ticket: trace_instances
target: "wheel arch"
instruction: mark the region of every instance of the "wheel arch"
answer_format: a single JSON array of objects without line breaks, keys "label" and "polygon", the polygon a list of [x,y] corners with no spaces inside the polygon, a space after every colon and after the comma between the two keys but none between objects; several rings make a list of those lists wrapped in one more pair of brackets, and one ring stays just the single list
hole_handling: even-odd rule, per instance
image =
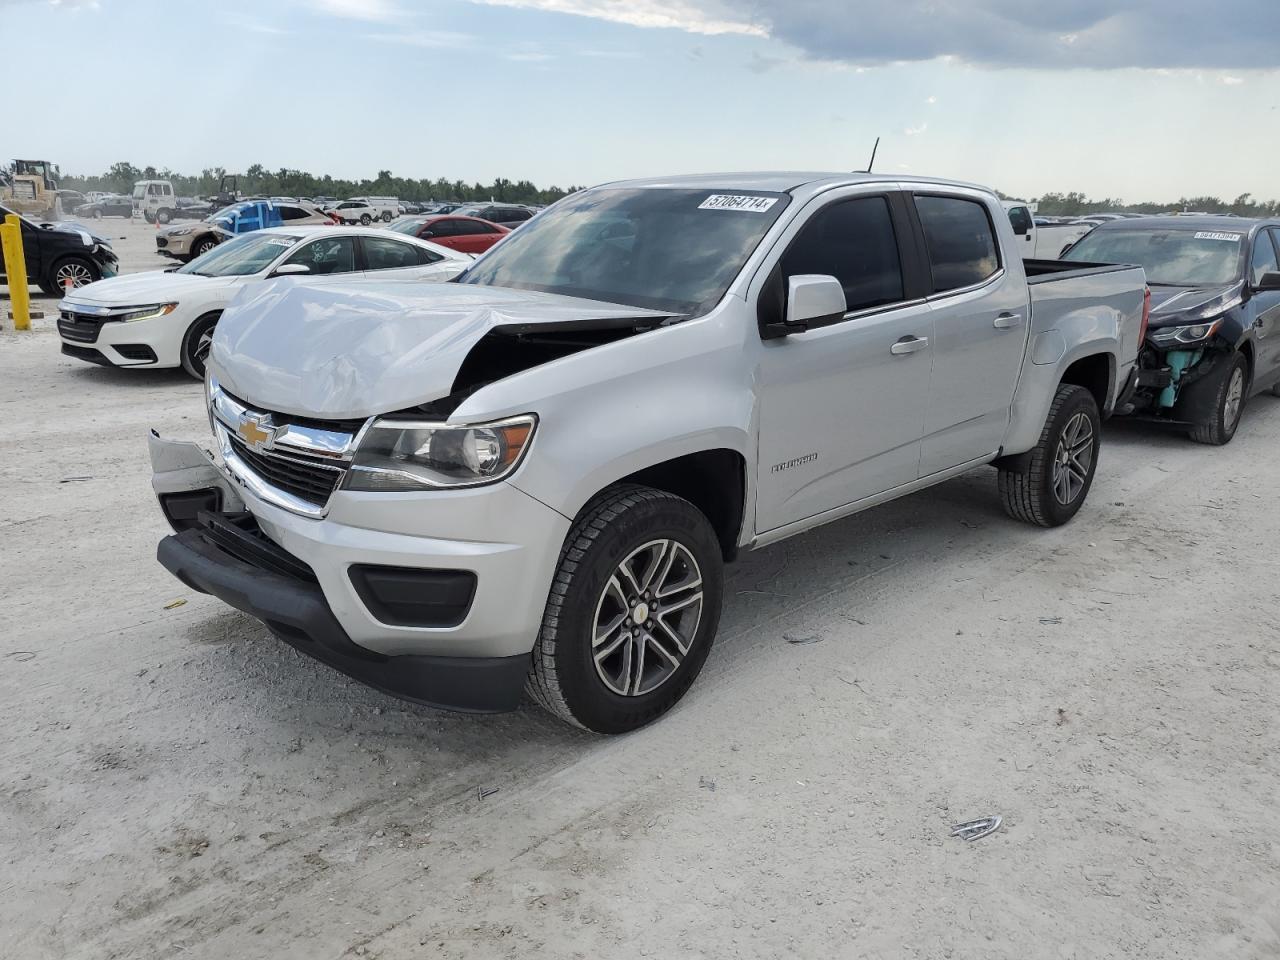
[{"label": "wheel arch", "polygon": [[746,484],[747,478],[745,457],[734,449],[716,448],[680,455],[633,472],[616,482],[645,485],[679,496],[693,504],[705,515],[715,531],[724,559],[728,562],[736,558],[745,514]]},{"label": "wheel arch", "polygon": [[1116,361],[1115,356],[1108,352],[1100,352],[1076,358],[1063,372],[1059,384],[1069,384],[1084,387],[1092,394],[1101,414],[1105,415],[1109,410],[1114,400],[1112,392],[1115,381]]}]

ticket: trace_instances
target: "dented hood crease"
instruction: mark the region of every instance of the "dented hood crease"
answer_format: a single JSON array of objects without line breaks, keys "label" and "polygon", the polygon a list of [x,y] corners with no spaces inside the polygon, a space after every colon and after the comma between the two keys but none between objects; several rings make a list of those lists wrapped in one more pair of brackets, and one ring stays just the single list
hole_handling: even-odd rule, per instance
[{"label": "dented hood crease", "polygon": [[397,411],[447,396],[467,352],[489,331],[499,326],[555,326],[574,321],[665,317],[669,314],[622,305],[552,294],[463,284],[365,283],[310,285],[285,279],[243,290],[223,314],[216,329],[209,367],[222,385],[241,399],[260,408],[322,419],[353,419]]}]

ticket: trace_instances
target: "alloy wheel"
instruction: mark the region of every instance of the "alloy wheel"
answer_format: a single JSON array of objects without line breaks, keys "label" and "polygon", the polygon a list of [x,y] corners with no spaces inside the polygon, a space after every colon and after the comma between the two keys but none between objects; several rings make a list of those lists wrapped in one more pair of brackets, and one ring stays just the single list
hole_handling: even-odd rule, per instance
[{"label": "alloy wheel", "polygon": [[1054,457],[1052,479],[1055,499],[1063,506],[1071,506],[1084,488],[1090,475],[1094,454],[1094,432],[1091,420],[1085,412],[1079,412],[1069,420],[1060,437]]},{"label": "alloy wheel", "polygon": [[642,696],[658,688],[675,674],[692,647],[702,617],[703,587],[701,571],[691,552],[676,540],[664,539],[650,541],[629,554],[610,576],[597,603],[593,624],[592,655],[597,675],[610,690],[622,696]]},{"label": "alloy wheel", "polygon": [[75,262],[60,265],[55,274],[56,286],[60,289],[64,287],[67,280],[71,280],[73,286],[78,288],[95,281],[91,272],[85,265]]},{"label": "alloy wheel", "polygon": [[1233,428],[1240,414],[1244,395],[1244,371],[1237,366],[1232,372],[1224,401],[1223,420],[1223,427],[1229,431]]}]

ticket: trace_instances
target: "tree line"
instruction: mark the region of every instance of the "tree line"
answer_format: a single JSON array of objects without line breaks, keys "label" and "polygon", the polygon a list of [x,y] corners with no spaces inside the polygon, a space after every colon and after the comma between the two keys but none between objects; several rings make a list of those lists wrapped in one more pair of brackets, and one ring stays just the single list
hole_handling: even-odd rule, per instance
[{"label": "tree line", "polygon": [[[374,179],[349,180],[284,168],[274,171],[255,163],[239,176],[238,189],[244,195],[344,198],[363,195],[392,196],[409,201],[488,201],[539,204],[547,204],[577,190],[580,186],[540,188],[530,181],[499,178],[488,184],[458,180],[398,177],[388,170],[380,170]],[[1280,200],[1257,200],[1248,192],[1230,200],[1209,196],[1182,197],[1176,201],[1130,203],[1118,198],[1090,199],[1084,192],[1048,192],[1032,200],[1038,204],[1038,212],[1047,216],[1076,216],[1089,213],[1122,212],[1150,214],[1174,211],[1195,211],[1251,217],[1280,217]],[[60,178],[60,187],[82,191],[103,191],[128,194],[137,180],[162,179],[171,181],[177,195],[205,197],[215,194],[226,171],[223,167],[205,168],[197,177],[154,166],[139,167],[127,162],[117,162],[107,172],[94,176],[67,175]]]},{"label": "tree line", "polygon": [[[580,188],[571,186],[566,189],[555,186],[540,188],[528,180],[512,181],[501,177],[488,184],[458,180],[398,177],[388,170],[380,170],[374,179],[349,180],[284,168],[272,172],[261,164],[254,164],[239,175],[237,189],[244,195],[311,197],[393,196],[408,201],[448,200],[466,202],[490,201],[535,204],[551,203]],[[129,194],[137,180],[170,180],[178,196],[208,197],[218,193],[220,181],[227,172],[223,167],[206,168],[197,176],[178,173],[168,168],[138,167],[127,161],[111,164],[109,171],[95,176],[65,175],[60,177],[58,186],[68,189]]]},{"label": "tree line", "polygon": [[1274,217],[1280,214],[1280,201],[1274,200],[1267,201],[1255,199],[1250,193],[1243,193],[1232,201],[1210,196],[1183,197],[1175,202],[1151,202],[1129,203],[1117,198],[1091,199],[1081,192],[1058,193],[1050,191],[1035,199],[1038,213],[1047,216],[1075,216],[1091,213],[1129,213],[1152,214],[1168,212],[1201,212],[1213,214],[1232,214],[1243,217]]}]

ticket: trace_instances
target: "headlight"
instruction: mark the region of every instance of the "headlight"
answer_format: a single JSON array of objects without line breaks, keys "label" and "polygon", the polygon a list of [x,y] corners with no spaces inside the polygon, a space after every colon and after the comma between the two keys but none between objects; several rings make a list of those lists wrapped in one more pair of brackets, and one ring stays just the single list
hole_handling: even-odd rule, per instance
[{"label": "headlight", "polygon": [[167,315],[175,310],[178,305],[177,303],[169,303],[165,304],[144,306],[132,308],[125,312],[114,315],[112,319],[128,322],[152,319]]},{"label": "headlight", "polygon": [[346,477],[345,488],[358,491],[398,492],[474,486],[495,482],[509,475],[517,468],[531,444],[537,421],[535,415],[524,415],[486,424],[455,426],[441,423],[387,420],[376,421],[366,430]]},{"label": "headlight", "polygon": [[179,228],[173,229],[166,232],[166,236],[173,237],[182,236],[190,234],[195,230],[194,226],[185,226]]},{"label": "headlight", "polygon": [[1210,322],[1161,328],[1149,332],[1148,338],[1154,345],[1166,348],[1199,344],[1209,339],[1222,325],[1222,317]]}]

